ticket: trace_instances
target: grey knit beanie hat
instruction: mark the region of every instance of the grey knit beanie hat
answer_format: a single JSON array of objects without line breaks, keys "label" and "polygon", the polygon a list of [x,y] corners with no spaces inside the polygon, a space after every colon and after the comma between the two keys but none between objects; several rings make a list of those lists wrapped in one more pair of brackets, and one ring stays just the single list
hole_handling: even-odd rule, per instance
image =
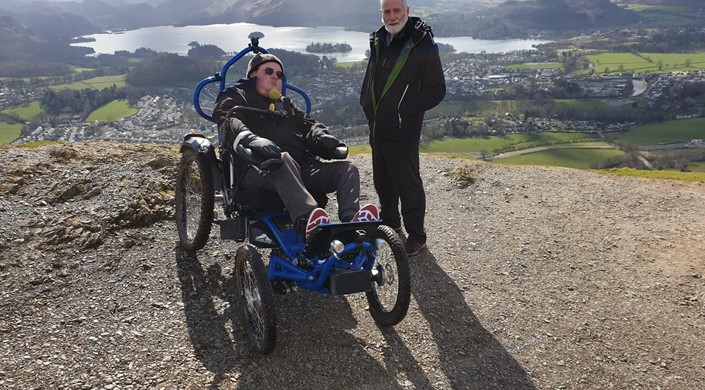
[{"label": "grey knit beanie hat", "polygon": [[250,77],[251,73],[259,68],[263,64],[267,62],[274,62],[278,63],[281,67],[283,72],[284,68],[283,65],[279,58],[271,54],[258,53],[252,57],[248,64],[246,75],[246,77]]}]

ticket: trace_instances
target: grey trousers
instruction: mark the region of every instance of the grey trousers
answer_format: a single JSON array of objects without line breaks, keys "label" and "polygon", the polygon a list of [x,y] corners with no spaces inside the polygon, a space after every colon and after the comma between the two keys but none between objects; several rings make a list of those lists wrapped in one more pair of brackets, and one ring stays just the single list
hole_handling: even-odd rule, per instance
[{"label": "grey trousers", "polygon": [[342,160],[327,162],[315,161],[302,168],[288,153],[284,152],[282,156],[284,163],[282,167],[265,176],[260,175],[255,169],[249,169],[242,179],[241,188],[250,189],[257,189],[262,188],[272,191],[276,191],[282,200],[293,222],[302,217],[307,217],[318,205],[310,193],[337,193],[338,209],[338,215],[341,221],[352,217],[359,208],[360,179],[357,167],[350,161]]}]

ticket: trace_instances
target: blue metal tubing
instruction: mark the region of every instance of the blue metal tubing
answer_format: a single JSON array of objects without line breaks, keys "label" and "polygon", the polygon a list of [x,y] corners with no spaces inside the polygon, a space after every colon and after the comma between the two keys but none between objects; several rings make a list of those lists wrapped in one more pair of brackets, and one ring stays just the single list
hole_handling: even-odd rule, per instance
[{"label": "blue metal tubing", "polygon": [[[242,50],[227,62],[222,68],[220,73],[221,77],[219,89],[221,91],[225,91],[225,86],[227,73],[230,67],[241,58],[243,57],[253,49],[249,46]],[[264,54],[268,54],[268,51],[263,48],[258,49]]]},{"label": "blue metal tubing", "polygon": [[273,219],[276,217],[285,217],[289,215],[287,211],[275,211],[271,212],[263,212],[259,214],[259,219],[268,227],[274,238],[278,242],[286,257],[293,260],[297,259],[297,254],[302,252],[305,244],[301,239],[298,232],[294,229],[290,229],[285,231],[281,231]]},{"label": "blue metal tubing", "polygon": [[304,98],[306,105],[306,114],[310,114],[312,106],[311,101],[307,93],[300,88],[291,84],[285,83],[285,88],[283,89],[290,89],[298,93]]},{"label": "blue metal tubing", "polygon": [[[277,256],[270,256],[268,275],[270,279],[278,279],[291,280],[296,282],[298,286],[304,289],[324,293],[330,293],[329,289],[323,287],[333,268],[359,270],[364,269],[368,271],[372,269],[373,263],[370,259],[374,259],[375,250],[374,245],[368,242],[363,242],[361,251],[357,244],[347,244],[343,252],[338,256],[332,255],[324,261],[316,266],[313,270],[307,271],[301,268],[287,260]],[[357,250],[359,250],[352,264],[346,261],[339,260],[338,257]]]},{"label": "blue metal tubing", "polygon": [[214,119],[209,115],[203,112],[200,105],[200,94],[202,89],[208,84],[219,81],[220,77],[218,75],[214,76],[211,76],[203,80],[199,83],[194,91],[193,101],[194,107],[197,113],[202,117],[211,122],[214,122]]},{"label": "blue metal tubing", "polygon": [[[252,51],[252,48],[248,46],[233,57],[223,66],[220,73],[202,80],[197,86],[194,91],[193,103],[196,111],[200,116],[211,122],[215,122],[211,115],[206,114],[201,108],[200,103],[200,94],[202,89],[207,85],[214,82],[220,82],[219,87],[219,91],[225,91],[225,86],[227,73],[230,67],[248,53]],[[304,90],[292,84],[288,84],[285,76],[282,82],[283,82],[283,88],[282,95],[286,97],[286,90],[289,89],[298,93],[304,98],[306,105],[306,114],[310,114],[312,106],[310,98]],[[263,54],[268,54],[267,50],[260,47],[259,49]]]}]

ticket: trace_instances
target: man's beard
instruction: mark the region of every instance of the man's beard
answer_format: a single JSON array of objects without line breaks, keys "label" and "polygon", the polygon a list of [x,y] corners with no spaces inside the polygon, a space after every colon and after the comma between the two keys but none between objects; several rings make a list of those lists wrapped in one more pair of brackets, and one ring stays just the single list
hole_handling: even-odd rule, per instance
[{"label": "man's beard", "polygon": [[401,22],[394,26],[389,26],[391,25],[384,24],[384,26],[387,32],[393,35],[395,35],[401,31],[404,27],[406,24],[408,20],[408,13]]}]

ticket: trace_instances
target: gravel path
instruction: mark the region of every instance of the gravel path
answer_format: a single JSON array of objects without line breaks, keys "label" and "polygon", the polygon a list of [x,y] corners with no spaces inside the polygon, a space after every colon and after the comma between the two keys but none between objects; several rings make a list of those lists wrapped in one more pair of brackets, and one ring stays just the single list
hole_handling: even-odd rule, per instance
[{"label": "gravel path", "polygon": [[[274,353],[263,357],[252,352],[238,317],[231,271],[236,244],[220,241],[214,232],[207,247],[193,256],[177,250],[173,211],[173,184],[178,153],[167,147],[91,143],[55,145],[36,149],[0,148],[0,278],[0,389],[364,389],[696,389],[705,388],[705,281],[705,184],[618,177],[577,170],[537,167],[503,167],[467,160],[422,156],[422,174],[427,189],[429,250],[412,259],[412,302],[407,319],[392,329],[380,330],[369,315],[364,295],[333,297],[304,292],[276,296],[278,339]],[[364,200],[375,202],[369,156],[352,156],[362,171]]]}]

